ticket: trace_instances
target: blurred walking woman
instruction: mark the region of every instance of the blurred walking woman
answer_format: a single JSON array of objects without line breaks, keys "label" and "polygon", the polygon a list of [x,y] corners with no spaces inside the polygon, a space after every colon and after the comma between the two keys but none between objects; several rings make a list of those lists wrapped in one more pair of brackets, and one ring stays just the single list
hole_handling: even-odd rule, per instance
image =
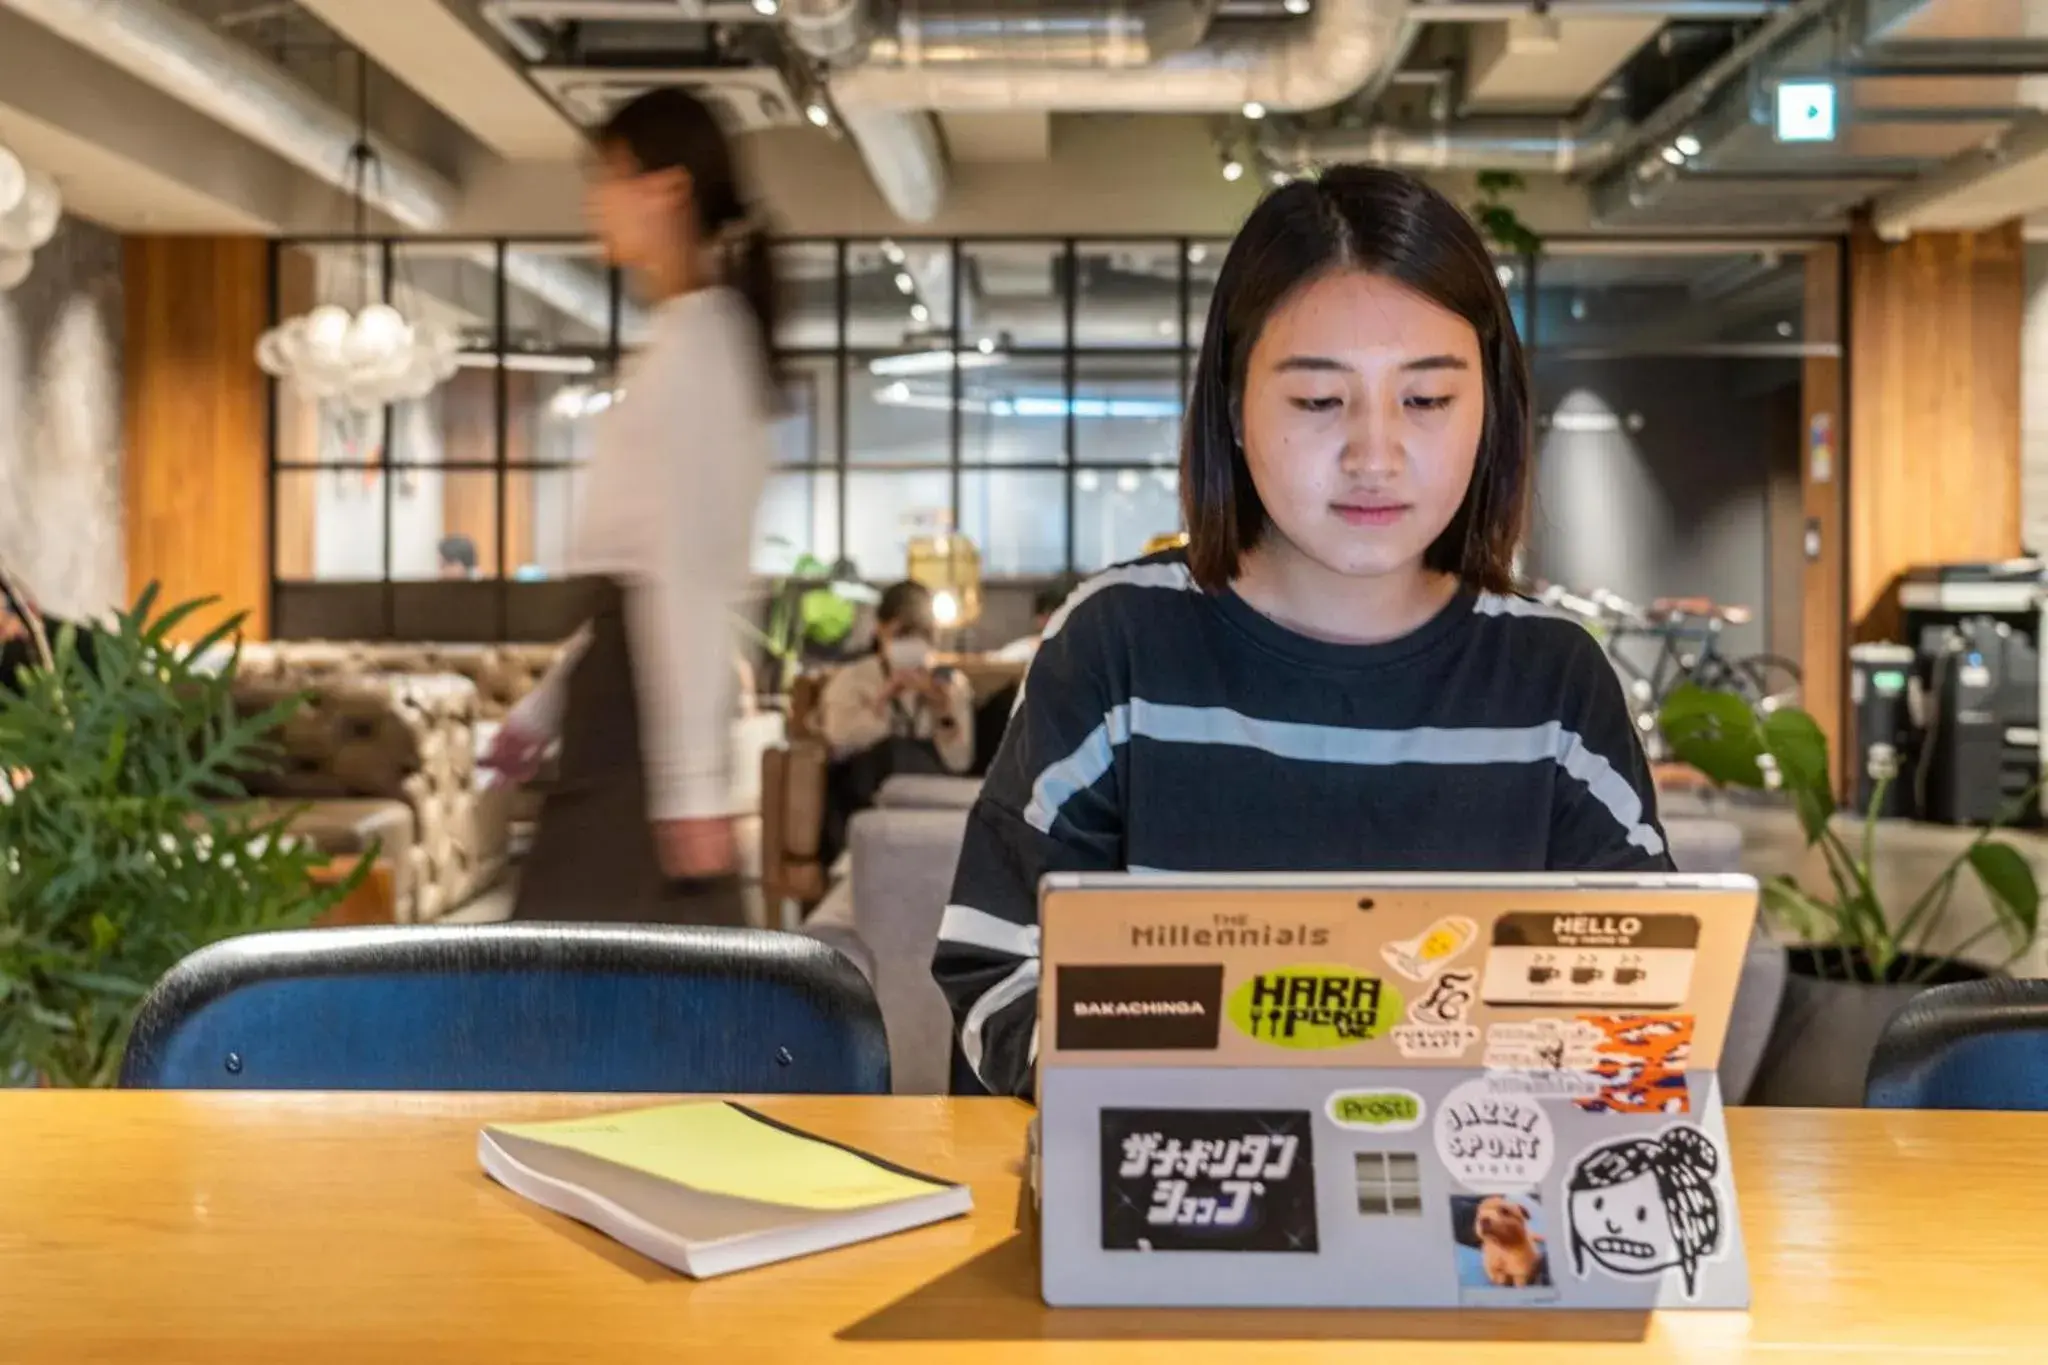
[{"label": "blurred walking woman", "polygon": [[561,742],[559,782],[548,794],[521,878],[516,919],[742,923],[729,778],[734,676],[728,609],[745,590],[751,527],[769,460],[769,344],[774,287],[764,232],[741,191],[729,143],[706,106],[679,89],[660,89],[624,105],[598,133],[588,207],[604,246],[651,310],[644,348],[624,367],[624,397],[603,415],[572,542],[571,565],[588,596],[586,625],[548,679],[508,719],[486,762],[514,779],[530,778],[549,742]]}]

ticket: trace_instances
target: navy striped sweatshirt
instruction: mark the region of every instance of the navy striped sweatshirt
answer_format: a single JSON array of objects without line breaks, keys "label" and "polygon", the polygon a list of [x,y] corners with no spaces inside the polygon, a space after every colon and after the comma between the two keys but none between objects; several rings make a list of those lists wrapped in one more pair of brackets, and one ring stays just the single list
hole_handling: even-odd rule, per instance
[{"label": "navy striped sweatshirt", "polygon": [[1584,627],[1524,598],[1461,592],[1430,621],[1396,641],[1364,646],[1317,642],[1278,625],[1231,592],[1202,592],[1178,550],[1108,571],[1084,583],[1050,622],[1006,736],[970,819],[934,963],[970,1065],[994,1093],[1028,1093],[1036,1056],[1037,888],[1044,874],[1060,871],[1668,870],[1647,764],[1611,664]]}]

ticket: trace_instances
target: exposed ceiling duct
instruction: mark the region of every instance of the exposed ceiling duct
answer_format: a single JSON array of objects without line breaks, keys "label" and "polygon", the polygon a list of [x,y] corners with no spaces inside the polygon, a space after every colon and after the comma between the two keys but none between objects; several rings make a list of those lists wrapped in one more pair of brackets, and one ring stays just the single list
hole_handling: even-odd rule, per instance
[{"label": "exposed ceiling duct", "polygon": [[1570,174],[1607,161],[1620,132],[1610,124],[1592,128],[1560,120],[1499,119],[1466,121],[1431,127],[1376,126],[1360,129],[1338,129],[1277,136],[1261,142],[1262,151],[1281,164],[1303,169],[1345,162],[1359,162],[1417,170],[1484,169]]},{"label": "exposed ceiling duct", "polygon": [[[1405,0],[1320,0],[1306,18],[1212,27],[1200,43],[1136,66],[1124,64],[1043,66],[1008,28],[994,3],[971,7],[989,16],[991,42],[975,44],[958,21],[950,21],[947,42],[927,43],[914,27],[932,13],[960,14],[968,5],[903,4],[894,35],[874,30],[865,54],[833,68],[828,83],[840,108],[1185,113],[1231,112],[1253,103],[1274,111],[1307,111],[1338,104],[1362,88],[1389,62],[1407,5]],[[1097,38],[1071,41],[1063,50],[1071,56],[1093,42],[1098,53],[1128,53],[1129,47]],[[1086,15],[1129,13],[1150,6],[1068,6],[1082,23]],[[843,10],[848,0],[792,0],[792,8]],[[1182,5],[1181,9],[1209,12],[1208,6]],[[905,24],[913,26],[912,40],[903,39]]]},{"label": "exposed ceiling duct", "polygon": [[928,223],[939,213],[948,183],[947,163],[934,117],[922,111],[855,108],[841,109],[841,122],[859,151],[882,198],[898,216],[911,223]]},{"label": "exposed ceiling duct", "polygon": [[[345,188],[359,131],[355,119],[318,98],[286,73],[162,0],[0,0],[1,4],[173,96],[331,184]],[[383,173],[370,178],[367,197],[375,207],[409,229],[432,232],[451,221],[459,196],[453,184],[415,159],[387,146],[377,147]],[[576,318],[603,327],[610,312],[609,282],[562,262],[536,257],[508,259],[507,278]],[[479,246],[478,259],[494,264],[494,250]]]},{"label": "exposed ceiling duct", "polygon": [[862,56],[867,61],[893,66],[996,66],[1011,64],[1095,70],[1142,67],[1201,42],[1216,7],[1214,0],[1083,0],[1020,6],[970,0],[898,0],[893,23],[878,29],[867,0],[788,0],[786,15],[793,41],[810,54],[830,61]]}]

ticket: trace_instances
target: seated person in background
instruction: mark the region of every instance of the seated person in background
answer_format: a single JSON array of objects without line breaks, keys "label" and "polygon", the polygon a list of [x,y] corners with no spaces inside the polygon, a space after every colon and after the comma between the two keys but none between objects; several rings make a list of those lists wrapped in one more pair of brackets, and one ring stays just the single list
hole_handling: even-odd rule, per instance
[{"label": "seated person in background", "polygon": [[438,545],[439,577],[443,579],[472,580],[478,576],[478,553],[474,540],[467,535],[455,534],[443,538]]},{"label": "seated person in background", "polygon": [[[989,694],[975,709],[975,765],[971,775],[985,776],[1014,712],[1021,684],[1010,683]],[[1063,579],[1037,593],[1033,601],[1034,632],[1001,648],[992,657],[1000,662],[1028,664],[1035,655],[1051,619],[1077,585],[1071,579]]]},{"label": "seated person in background", "polygon": [[1272,192],[1252,214],[1227,256],[1209,313],[1184,428],[1181,481],[1191,544],[1100,575],[1077,591],[1034,659],[1021,702],[969,822],[933,968],[958,1021],[962,1055],[992,1092],[1029,1095],[1037,1056],[1038,886],[1044,874],[1069,871],[1670,870],[1648,769],[1613,668],[1586,629],[1510,592],[1511,558],[1523,531],[1532,463],[1526,363],[1488,251],[1463,213],[1433,189],[1394,170],[1343,166]]},{"label": "seated person in background", "polygon": [[875,652],[832,673],[821,698],[819,728],[830,750],[822,859],[829,868],[845,845],[846,826],[852,815],[871,806],[884,780],[896,773],[967,773],[974,760],[973,699],[968,679],[956,670],[931,668],[936,629],[931,594],[922,584],[906,581],[886,589],[876,610]]},{"label": "seated person in background", "polygon": [[1033,603],[1034,629],[1030,635],[1015,640],[996,651],[993,657],[999,661],[1028,663],[1035,655],[1049,621],[1071,593],[1075,584],[1063,580],[1041,590],[1035,595]]}]

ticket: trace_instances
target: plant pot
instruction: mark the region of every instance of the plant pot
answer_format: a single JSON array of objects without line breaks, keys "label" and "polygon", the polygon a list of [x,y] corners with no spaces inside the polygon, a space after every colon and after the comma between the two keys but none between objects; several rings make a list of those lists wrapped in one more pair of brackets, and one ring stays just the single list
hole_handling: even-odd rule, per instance
[{"label": "plant pot", "polygon": [[1916,995],[1929,987],[1983,978],[1988,973],[1966,963],[1949,962],[1931,970],[1929,959],[1908,955],[1894,963],[1886,981],[1874,981],[1867,963],[1852,949],[1849,960],[1855,979],[1844,979],[1842,953],[1831,947],[1795,947],[1788,950],[1788,972],[1782,1002],[1746,1103],[1790,1107],[1862,1107],[1869,1062],[1886,1023]]}]

